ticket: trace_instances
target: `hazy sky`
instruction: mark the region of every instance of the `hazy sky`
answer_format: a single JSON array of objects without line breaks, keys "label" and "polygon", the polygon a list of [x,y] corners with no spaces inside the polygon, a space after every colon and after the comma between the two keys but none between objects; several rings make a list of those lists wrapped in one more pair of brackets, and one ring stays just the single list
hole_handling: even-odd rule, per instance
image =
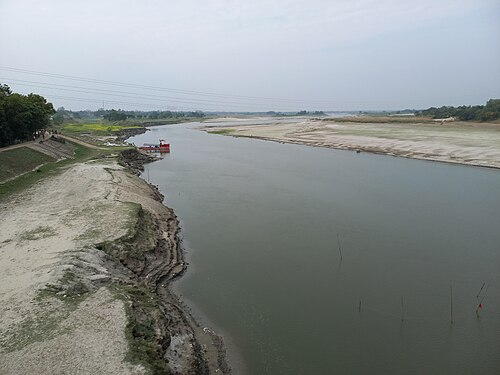
[{"label": "hazy sky", "polygon": [[[500,0],[494,0],[294,0],[254,1],[126,0],[73,1],[65,0],[0,0],[0,82],[8,83],[15,92],[39,92],[58,106],[74,109],[96,109],[104,104],[106,108],[233,110],[341,110],[422,108],[445,105],[481,104],[490,98],[500,98]],[[185,92],[112,85],[18,71],[23,70],[181,90]]]}]

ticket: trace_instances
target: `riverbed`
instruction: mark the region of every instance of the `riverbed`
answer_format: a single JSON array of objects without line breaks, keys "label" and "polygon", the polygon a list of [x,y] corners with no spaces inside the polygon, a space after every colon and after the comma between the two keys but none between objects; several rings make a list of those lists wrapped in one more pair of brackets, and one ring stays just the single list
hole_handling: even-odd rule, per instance
[{"label": "riverbed", "polygon": [[[184,245],[189,259],[188,273],[178,283],[177,288],[200,321],[225,336],[234,373],[259,374],[444,374],[497,374],[500,370],[500,294],[498,270],[500,266],[500,174],[498,170],[430,162],[363,153],[208,134],[196,129],[199,123],[155,127],[129,140],[139,145],[164,139],[171,143],[171,153],[161,160],[149,165],[143,174],[166,195],[165,204],[173,208],[181,221]],[[483,308],[476,313],[476,307],[482,302]]]}]

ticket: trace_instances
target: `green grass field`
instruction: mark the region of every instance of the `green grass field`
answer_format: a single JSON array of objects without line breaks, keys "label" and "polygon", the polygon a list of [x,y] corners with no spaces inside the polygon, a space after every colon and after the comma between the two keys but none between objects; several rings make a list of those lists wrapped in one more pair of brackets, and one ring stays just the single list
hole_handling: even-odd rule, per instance
[{"label": "green grass field", "polygon": [[121,130],[137,128],[142,128],[138,125],[116,125],[100,123],[71,123],[63,126],[62,131],[66,133],[83,133],[87,132],[92,134],[103,135],[110,135]]},{"label": "green grass field", "polygon": [[23,173],[31,171],[37,167],[49,162],[56,160],[51,157],[27,147],[18,148],[6,151],[0,152],[0,183]]}]

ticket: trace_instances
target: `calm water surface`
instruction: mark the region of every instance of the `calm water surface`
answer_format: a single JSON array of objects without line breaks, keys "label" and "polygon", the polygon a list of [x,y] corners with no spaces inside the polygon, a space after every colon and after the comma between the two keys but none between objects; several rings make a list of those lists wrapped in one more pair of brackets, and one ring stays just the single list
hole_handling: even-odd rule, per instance
[{"label": "calm water surface", "polygon": [[[500,374],[500,171],[352,152],[213,135],[194,129],[196,124],[157,127],[130,140],[138,145],[165,139],[171,143],[171,154],[161,161],[149,165],[149,178],[166,196],[165,204],[173,208],[181,220],[184,239],[191,263],[189,272],[178,284],[178,289],[228,341],[242,359],[234,363],[238,374]],[[479,317],[475,313],[479,291],[484,282],[489,285]],[[453,326],[451,320],[450,285],[453,289]],[[341,262],[337,241],[339,235],[343,258]]]}]

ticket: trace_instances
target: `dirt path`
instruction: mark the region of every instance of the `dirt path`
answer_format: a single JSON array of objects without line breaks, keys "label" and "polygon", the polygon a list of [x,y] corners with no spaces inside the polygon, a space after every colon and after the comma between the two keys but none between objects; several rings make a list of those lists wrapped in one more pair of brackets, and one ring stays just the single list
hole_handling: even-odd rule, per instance
[{"label": "dirt path", "polygon": [[71,142],[73,142],[86,147],[94,149],[107,149],[104,147],[99,147],[95,145],[82,141],[81,140],[74,137],[69,136],[60,134],[59,133],[58,137],[65,139]]}]

